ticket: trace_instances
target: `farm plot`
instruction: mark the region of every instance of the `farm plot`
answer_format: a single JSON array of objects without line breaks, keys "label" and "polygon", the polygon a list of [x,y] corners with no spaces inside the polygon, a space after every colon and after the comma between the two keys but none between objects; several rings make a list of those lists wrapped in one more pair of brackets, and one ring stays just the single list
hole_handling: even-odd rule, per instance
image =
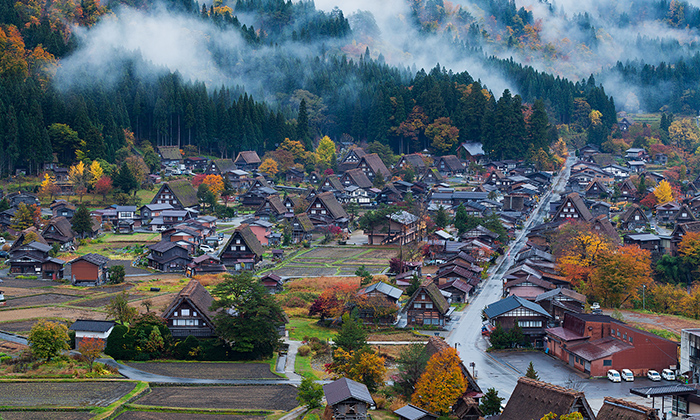
[{"label": "farm plot", "polygon": [[117,400],[135,388],[135,382],[119,381],[107,382],[109,381],[93,382],[79,381],[81,382],[6,382],[0,383],[0,406],[13,407],[50,407],[54,406],[69,407],[99,406],[104,407]]},{"label": "farm plot", "polygon": [[[30,331],[33,325],[37,322],[41,320],[41,317],[36,319],[27,320],[16,322],[6,322],[0,323],[0,330],[4,331],[13,332],[26,332]],[[55,320],[51,320],[53,321],[62,323],[67,326],[71,326],[71,322],[67,321]]]},{"label": "farm plot", "polygon": [[[85,307],[94,308],[98,308],[106,305],[118,294],[113,294],[111,295],[105,296],[94,299],[85,300],[72,304],[72,306]],[[141,294],[128,294],[128,300],[130,301],[137,300],[145,296]]]},{"label": "farm plot", "polygon": [[119,420],[261,420],[265,418],[265,416],[246,416],[222,414],[202,414],[188,413],[166,412],[162,411],[158,412],[142,411],[125,411],[116,418]]},{"label": "farm plot", "polygon": [[344,247],[320,247],[291,258],[280,267],[273,270],[277,275],[288,277],[317,277],[322,276],[353,275],[359,266],[364,265],[374,274],[382,273],[388,266],[389,259],[395,256],[397,250],[391,249],[361,248]]},{"label": "farm plot", "polygon": [[270,365],[263,363],[209,363],[205,362],[189,363],[153,362],[147,362],[143,363],[127,363],[127,365],[140,370],[151,373],[166,376],[203,379],[280,379],[270,371]]},{"label": "farm plot", "polygon": [[77,411],[71,412],[63,411],[59,412],[53,411],[4,411],[0,413],[5,420],[87,420],[93,418],[95,415],[87,411]]},{"label": "farm plot", "polygon": [[8,308],[13,308],[33,306],[46,306],[55,305],[78,299],[79,297],[68,295],[52,293],[51,293],[7,299],[5,307]]},{"label": "farm plot", "polygon": [[141,405],[166,407],[199,408],[264,410],[278,410],[289,411],[297,406],[296,396],[297,392],[296,388],[290,385],[264,385],[262,386],[230,386],[180,387],[176,386],[152,387],[151,392],[138,399],[135,404]]},{"label": "farm plot", "polygon": [[41,288],[45,287],[48,288],[61,285],[60,283],[54,282],[50,280],[42,280],[34,279],[36,280],[27,279],[7,278],[3,280],[3,287],[8,287],[31,288]]},{"label": "farm plot", "polygon": [[316,260],[320,260],[326,262],[333,262],[354,257],[366,251],[365,249],[359,248],[345,248],[323,247],[319,247],[302,254],[294,259],[300,261],[309,259]]}]

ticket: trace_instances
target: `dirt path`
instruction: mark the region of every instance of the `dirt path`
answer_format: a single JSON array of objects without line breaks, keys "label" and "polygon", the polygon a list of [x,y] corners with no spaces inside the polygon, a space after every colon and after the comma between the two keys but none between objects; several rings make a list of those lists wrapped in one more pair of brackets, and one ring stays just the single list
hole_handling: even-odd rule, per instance
[{"label": "dirt path", "polygon": [[[675,333],[680,334],[682,329],[693,328],[700,328],[700,320],[695,320],[683,318],[671,315],[651,314],[638,313],[627,310],[621,310],[624,322],[634,324],[639,324],[647,328],[664,329]],[[611,315],[613,311],[605,310],[604,315]]]}]

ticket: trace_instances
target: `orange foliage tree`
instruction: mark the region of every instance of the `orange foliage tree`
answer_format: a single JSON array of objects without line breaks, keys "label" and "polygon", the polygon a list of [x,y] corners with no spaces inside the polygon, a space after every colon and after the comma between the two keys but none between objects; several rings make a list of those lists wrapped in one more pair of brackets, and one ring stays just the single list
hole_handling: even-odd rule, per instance
[{"label": "orange foliage tree", "polygon": [[591,230],[588,224],[577,222],[571,222],[561,226],[551,244],[558,263],[560,271],[576,286],[580,288],[586,283],[593,270],[600,255],[611,249],[611,242],[609,238]]},{"label": "orange foliage tree", "polygon": [[385,375],[387,370],[385,366],[385,359],[379,355],[367,346],[356,351],[352,351],[348,352],[340,348],[335,349],[333,354],[334,362],[327,366],[327,371],[333,374],[337,377],[346,377],[355,381],[365,384],[370,392],[376,392],[377,388],[383,384]]},{"label": "orange foliage tree", "polygon": [[80,342],[79,349],[82,359],[89,363],[90,372],[93,370],[94,361],[99,358],[104,348],[104,344],[103,341],[95,338],[83,338]]},{"label": "orange foliage tree", "polygon": [[598,298],[605,306],[618,307],[630,299],[638,299],[640,291],[643,285],[649,286],[652,282],[651,275],[651,263],[650,252],[635,245],[626,245],[614,251],[605,251],[597,261],[596,267],[591,274],[589,283],[585,286],[586,293]]},{"label": "orange foliage tree", "polygon": [[208,186],[211,192],[216,196],[218,196],[222,192],[224,188],[224,184],[223,179],[220,175],[215,175],[211,174],[213,175],[208,175],[203,179],[202,183]]},{"label": "orange foliage tree", "polygon": [[448,414],[452,406],[457,400],[466,390],[466,383],[460,367],[460,359],[456,350],[452,348],[446,348],[432,356],[429,360],[425,370],[416,384],[415,391],[411,398],[412,403],[419,407],[434,413],[444,414]]}]

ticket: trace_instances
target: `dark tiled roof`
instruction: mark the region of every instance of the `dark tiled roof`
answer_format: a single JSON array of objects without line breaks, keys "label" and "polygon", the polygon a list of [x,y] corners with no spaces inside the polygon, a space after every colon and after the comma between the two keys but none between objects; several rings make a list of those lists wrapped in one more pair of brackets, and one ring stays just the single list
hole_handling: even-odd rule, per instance
[{"label": "dark tiled roof", "polygon": [[559,416],[569,413],[575,404],[582,404],[584,411],[583,418],[587,420],[595,420],[595,416],[587,402],[583,392],[558,386],[524,377],[521,377],[506,406],[499,419],[508,420],[539,419],[551,412]]},{"label": "dark tiled roof", "polygon": [[335,175],[328,175],[327,177],[322,180],[321,184],[318,189],[319,192],[323,191],[323,188],[329,188],[325,185],[327,180],[330,185],[330,187],[336,190],[341,191],[345,188],[344,187],[340,181],[340,179]]},{"label": "dark tiled roof", "polygon": [[407,303],[405,307],[408,307],[417,296],[422,293],[426,293],[429,297],[439,312],[444,315],[450,309],[450,305],[440,291],[435,283],[426,281],[418,289]]},{"label": "dark tiled roof", "polygon": [[69,328],[70,330],[77,331],[81,331],[96,332],[105,333],[117,324],[113,321],[95,320],[89,320],[77,319]]},{"label": "dark tiled roof", "polygon": [[358,294],[367,294],[376,291],[391,297],[395,299],[399,299],[403,292],[402,290],[383,282],[378,282],[363,289],[358,292]]},{"label": "dark tiled roof", "polygon": [[573,290],[567,289],[558,288],[541,294],[536,297],[535,300],[536,303],[541,301],[546,300],[560,294],[577,301],[582,303],[586,303],[586,296],[577,292]]},{"label": "dark tiled roof", "polygon": [[374,401],[367,388],[364,384],[346,378],[342,378],[323,386],[324,392],[328,405],[332,406],[338,403],[351,398],[361,401],[368,403],[366,404],[374,405]]},{"label": "dark tiled roof", "polygon": [[411,404],[408,404],[394,411],[395,414],[402,418],[409,420],[417,420],[427,418],[431,418],[436,419],[437,415],[425,410]]},{"label": "dark tiled roof", "polygon": [[108,257],[93,253],[88,254],[84,255],[73,260],[68,263],[72,264],[82,260],[98,266],[102,266],[111,260]]},{"label": "dark tiled roof", "polygon": [[409,154],[405,155],[401,158],[404,162],[412,167],[416,170],[425,170],[426,166],[421,155],[419,154]]},{"label": "dark tiled roof", "polygon": [[523,307],[551,319],[551,315],[548,313],[539,305],[517,296],[511,295],[511,296],[493,303],[484,308],[484,312],[488,318],[492,318],[497,317],[520,307]]},{"label": "dark tiled roof", "polygon": [[181,160],[182,156],[178,147],[176,146],[159,146],[158,151],[162,159],[167,160]]},{"label": "dark tiled roof", "polygon": [[569,352],[586,360],[591,362],[611,355],[616,353],[634,348],[633,345],[621,340],[608,336],[599,339],[575,345],[571,345],[567,349]]},{"label": "dark tiled roof", "polygon": [[63,236],[67,238],[72,239],[75,235],[72,229],[72,225],[68,219],[62,216],[58,216],[60,217],[55,217],[50,220],[49,221],[43,231],[45,236],[50,226],[54,226],[58,232]]},{"label": "dark tiled roof", "polygon": [[183,247],[176,242],[165,241],[161,241],[161,242],[151,245],[148,247],[151,251],[160,252],[165,252],[175,247]]}]

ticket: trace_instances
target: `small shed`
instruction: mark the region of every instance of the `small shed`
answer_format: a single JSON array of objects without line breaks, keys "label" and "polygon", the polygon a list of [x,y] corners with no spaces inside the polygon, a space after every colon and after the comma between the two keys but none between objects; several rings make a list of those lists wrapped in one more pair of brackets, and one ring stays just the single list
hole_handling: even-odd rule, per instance
[{"label": "small shed", "polygon": [[373,399],[367,388],[364,384],[346,378],[342,378],[323,386],[325,396],[328,406],[331,410],[332,420],[364,420],[369,417],[367,412],[369,407],[375,404]]},{"label": "small shed", "polygon": [[399,420],[435,420],[439,417],[437,415],[418,407],[411,404],[408,404],[394,411],[395,414],[399,416]]},{"label": "small shed", "polygon": [[93,338],[99,340],[104,344],[111,333],[115,325],[115,321],[93,320],[87,320],[77,319],[69,328],[70,330],[75,331],[75,346],[78,350],[82,342],[85,339]]},{"label": "small shed", "polygon": [[281,277],[273,273],[269,273],[264,276],[260,278],[260,282],[265,286],[269,293],[274,294],[282,291],[283,289]]}]

